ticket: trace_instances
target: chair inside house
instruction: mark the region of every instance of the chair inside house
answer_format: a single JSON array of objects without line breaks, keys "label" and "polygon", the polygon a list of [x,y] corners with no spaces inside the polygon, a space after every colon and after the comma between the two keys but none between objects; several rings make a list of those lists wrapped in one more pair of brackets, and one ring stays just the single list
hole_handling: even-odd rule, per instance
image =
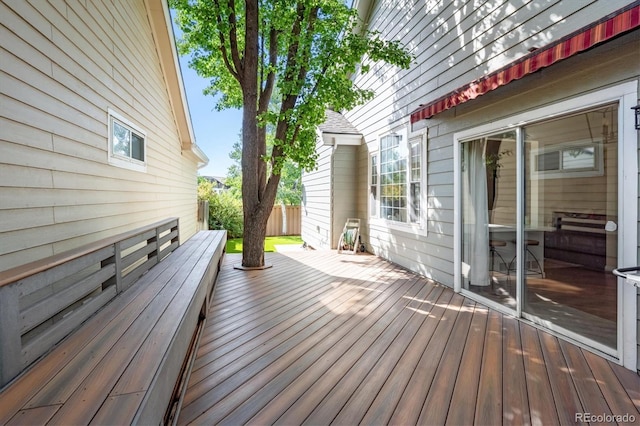
[{"label": "chair inside house", "polygon": [[506,266],[507,264],[502,255],[497,251],[496,247],[504,247],[507,245],[507,241],[498,240],[490,240],[489,244],[490,248],[490,271],[501,271],[499,263],[496,268],[495,262],[496,260],[496,256],[501,260],[502,264]]},{"label": "chair inside house", "polygon": [[[524,263],[526,275],[534,275],[542,277],[540,278],[545,278],[544,270],[538,259],[533,252],[529,247],[537,246],[541,243],[537,240],[533,239],[528,239],[524,241],[526,258]],[[517,250],[516,253],[513,257],[509,264],[508,269],[508,275],[512,270],[514,271],[516,270]],[[515,239],[512,243],[516,244]]]},{"label": "chair inside house", "polygon": [[[490,256],[490,267],[489,269],[491,273],[492,285],[498,280],[498,274],[503,274],[503,268],[507,267],[508,265],[502,255],[497,251],[497,247],[504,247],[507,245],[507,241],[498,240],[489,240]],[[509,279],[508,274],[508,268],[507,271],[507,284]],[[496,260],[499,260],[500,264],[499,262],[496,266]]]}]

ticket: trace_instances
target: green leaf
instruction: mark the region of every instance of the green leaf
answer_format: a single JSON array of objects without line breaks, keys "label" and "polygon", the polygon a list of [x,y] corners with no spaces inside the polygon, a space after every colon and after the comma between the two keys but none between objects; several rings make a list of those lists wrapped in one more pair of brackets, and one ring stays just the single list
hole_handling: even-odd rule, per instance
[{"label": "green leaf", "polygon": [[[409,67],[413,57],[398,41],[383,39],[380,33],[354,33],[358,19],[357,12],[347,6],[343,0],[255,0],[251,1],[221,0],[171,0],[170,5],[176,12],[176,22],[184,34],[177,44],[181,55],[191,55],[190,66],[210,82],[204,93],[217,96],[216,108],[244,108],[241,168],[243,174],[241,186],[244,214],[252,222],[244,228],[257,233],[248,239],[254,244],[276,198],[283,200],[288,197],[278,189],[295,174],[289,167],[293,167],[298,171],[315,169],[317,157],[315,150],[317,126],[324,122],[326,109],[349,110],[371,99],[374,92],[354,85],[352,78],[356,73],[364,74],[384,66]],[[257,257],[252,260],[242,259],[245,266],[259,261]],[[268,149],[267,136],[273,141]]]}]

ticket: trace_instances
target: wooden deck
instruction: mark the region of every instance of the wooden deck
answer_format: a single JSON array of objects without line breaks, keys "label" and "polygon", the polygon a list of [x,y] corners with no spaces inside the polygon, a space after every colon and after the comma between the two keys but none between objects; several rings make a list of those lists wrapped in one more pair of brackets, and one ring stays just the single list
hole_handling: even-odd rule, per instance
[{"label": "wooden deck", "polygon": [[240,262],[238,255],[227,255],[218,281],[213,302],[179,418],[179,424],[393,424],[486,424],[576,424],[577,413],[622,416],[640,423],[640,375],[517,320],[491,310],[444,287],[371,255],[344,255],[323,251],[297,251],[266,255],[272,269],[247,272],[236,270],[231,266]]}]

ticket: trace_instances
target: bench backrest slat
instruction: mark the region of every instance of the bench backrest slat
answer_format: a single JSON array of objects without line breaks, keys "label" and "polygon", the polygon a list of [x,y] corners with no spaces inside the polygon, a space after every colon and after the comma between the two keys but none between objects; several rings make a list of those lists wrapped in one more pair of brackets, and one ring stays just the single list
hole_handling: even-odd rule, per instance
[{"label": "bench backrest slat", "polygon": [[171,218],[63,253],[0,273],[0,374],[0,387],[5,385],[31,363],[47,352],[57,343],[118,294],[130,287],[142,275],[179,246],[178,218]]},{"label": "bench backrest slat", "polygon": [[165,247],[160,251],[159,258],[161,260],[163,260],[167,255],[176,250],[179,245],[180,244],[176,241]]},{"label": "bench backrest slat", "polygon": [[21,325],[20,333],[24,334],[58,313],[94,292],[102,290],[101,286],[110,278],[115,275],[115,265],[108,264],[81,280],[50,296],[43,299],[27,308],[21,309],[20,319]]},{"label": "bench backrest slat", "polygon": [[77,309],[49,328],[46,333],[43,333],[23,344],[21,356],[23,369],[27,367],[45,353],[49,351],[53,346],[76,329],[81,324],[93,315],[98,310],[113,299],[117,295],[116,289],[112,286],[95,297],[88,300]]},{"label": "bench backrest slat", "polygon": [[121,241],[120,244],[122,252],[126,252],[126,250],[139,244],[147,241],[156,237],[157,233],[157,229],[153,229],[143,233],[139,234]]},{"label": "bench backrest slat", "polygon": [[[141,262],[142,259],[147,260],[152,257],[156,257],[156,245],[152,243],[153,244],[145,244],[123,257],[122,258],[122,268],[124,272],[130,267],[137,263]],[[123,273],[126,275],[126,272]]]},{"label": "bench backrest slat", "polygon": [[115,249],[111,246],[100,249],[84,256],[46,270],[31,276],[21,279],[14,284],[20,289],[20,297],[23,298],[31,294],[41,290],[46,286],[50,286],[92,266],[112,256]]},{"label": "bench backrest slat", "polygon": [[598,234],[603,234],[606,232],[605,227],[607,223],[607,216],[603,214],[583,213],[559,212],[553,212],[553,224],[557,231],[573,231]]}]

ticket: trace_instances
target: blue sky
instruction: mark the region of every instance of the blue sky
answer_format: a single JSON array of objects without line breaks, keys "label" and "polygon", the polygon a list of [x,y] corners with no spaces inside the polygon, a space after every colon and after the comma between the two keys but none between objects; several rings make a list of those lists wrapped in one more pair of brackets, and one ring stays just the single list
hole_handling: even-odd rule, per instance
[{"label": "blue sky", "polygon": [[198,175],[223,177],[227,175],[227,171],[232,162],[229,156],[233,145],[239,138],[242,122],[242,111],[234,109],[219,111],[215,110],[215,100],[213,96],[203,94],[203,90],[208,84],[207,80],[198,76],[194,70],[188,67],[188,58],[182,56],[180,60],[186,94],[188,101],[192,124],[197,144],[209,158],[209,164],[200,170]]},{"label": "blue sky", "polygon": [[[189,57],[180,57],[180,64],[194,132],[197,144],[209,158],[209,164],[198,171],[199,175],[223,177],[227,175],[227,171],[232,162],[229,157],[233,144],[239,139],[242,123],[242,111],[234,109],[215,111],[215,100],[213,96],[203,94],[203,90],[208,84],[208,80],[198,76],[196,72],[188,66]],[[177,40],[180,36],[180,30],[174,25],[174,33]]]}]

